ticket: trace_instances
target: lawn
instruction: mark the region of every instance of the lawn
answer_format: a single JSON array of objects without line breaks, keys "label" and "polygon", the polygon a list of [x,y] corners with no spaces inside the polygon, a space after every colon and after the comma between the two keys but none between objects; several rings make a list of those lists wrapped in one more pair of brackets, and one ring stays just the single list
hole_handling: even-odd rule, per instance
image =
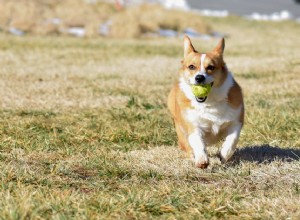
[{"label": "lawn", "polygon": [[[112,40],[100,38],[82,39],[67,37],[42,37],[34,36],[16,37],[0,33],[0,165],[1,171],[0,198],[0,219],[220,219],[300,219],[300,76],[300,25],[292,22],[260,23],[230,17],[225,19],[206,18],[215,30],[228,34],[226,41],[225,60],[244,91],[246,110],[245,125],[238,145],[239,149],[230,163],[222,165],[217,158],[218,146],[208,149],[211,160],[210,166],[204,170],[195,168],[193,164],[178,148],[173,123],[166,107],[167,95],[176,78],[183,52],[183,39]],[[207,51],[215,46],[218,39],[206,40],[194,39],[193,43],[199,51]]]}]

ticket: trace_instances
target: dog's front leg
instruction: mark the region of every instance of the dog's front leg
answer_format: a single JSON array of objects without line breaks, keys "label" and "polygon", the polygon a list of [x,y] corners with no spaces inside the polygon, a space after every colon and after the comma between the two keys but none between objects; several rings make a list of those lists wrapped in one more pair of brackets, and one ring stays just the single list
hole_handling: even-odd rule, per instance
[{"label": "dog's front leg", "polygon": [[234,124],[229,128],[227,136],[222,146],[221,153],[220,151],[221,161],[224,162],[225,162],[229,160],[234,153],[239,137],[242,126],[243,125],[239,122]]},{"label": "dog's front leg", "polygon": [[195,163],[196,166],[203,169],[206,168],[209,164],[209,160],[206,152],[205,145],[201,133],[199,129],[196,129],[189,135],[188,140],[190,145],[193,150]]}]

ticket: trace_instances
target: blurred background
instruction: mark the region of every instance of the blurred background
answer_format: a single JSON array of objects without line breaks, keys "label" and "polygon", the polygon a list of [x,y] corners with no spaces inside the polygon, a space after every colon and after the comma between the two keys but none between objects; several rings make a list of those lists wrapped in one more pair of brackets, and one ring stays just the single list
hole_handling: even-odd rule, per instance
[{"label": "blurred background", "polygon": [[197,37],[206,38],[223,36],[223,33],[217,33],[210,25],[203,21],[202,16],[225,17],[232,15],[236,15],[241,16],[247,19],[263,21],[272,21],[276,22],[286,20],[294,20],[300,23],[300,7],[299,0],[255,0],[251,1],[241,0],[212,0],[208,1],[204,0],[66,0],[62,1],[56,0],[0,0],[0,30],[14,35],[22,36],[27,34],[42,35],[70,35],[78,37],[99,37],[122,38],[168,37],[175,37],[186,33],[193,37]]}]

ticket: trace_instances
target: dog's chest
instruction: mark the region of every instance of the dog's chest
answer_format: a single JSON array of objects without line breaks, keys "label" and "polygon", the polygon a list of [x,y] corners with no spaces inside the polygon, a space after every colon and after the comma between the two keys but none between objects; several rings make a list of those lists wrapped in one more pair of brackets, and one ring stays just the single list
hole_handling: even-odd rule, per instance
[{"label": "dog's chest", "polygon": [[223,102],[210,104],[204,103],[193,103],[196,105],[192,105],[196,108],[187,109],[186,112],[186,116],[187,120],[195,126],[206,132],[211,132],[216,135],[219,133],[220,129],[227,125],[236,120],[239,114],[240,110],[241,109],[235,109],[231,108],[229,104],[225,101]]}]

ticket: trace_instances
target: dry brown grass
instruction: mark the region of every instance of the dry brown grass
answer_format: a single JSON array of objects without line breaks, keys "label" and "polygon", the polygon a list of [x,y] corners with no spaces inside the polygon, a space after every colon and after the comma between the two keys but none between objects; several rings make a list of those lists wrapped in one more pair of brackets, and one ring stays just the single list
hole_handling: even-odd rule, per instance
[{"label": "dry brown grass", "polygon": [[[84,28],[86,37],[94,37],[99,36],[100,25],[109,20],[112,21],[109,34],[109,37],[122,38],[137,38],[142,37],[147,33],[155,33],[161,28],[170,29],[178,31],[182,31],[188,27],[192,28],[202,33],[208,33],[212,30],[203,20],[199,15],[182,11],[171,10],[167,10],[158,5],[142,5],[120,11],[116,10],[114,4],[108,3],[104,1],[97,1],[97,3],[88,3],[84,0],[66,0],[62,1],[54,0],[41,1],[35,0],[11,0],[13,1],[0,0],[0,29],[7,31],[11,28],[16,28],[27,33],[42,35],[50,35],[67,34],[67,29],[71,27],[79,27]],[[53,19],[59,19],[61,22],[57,24],[53,23]]]},{"label": "dry brown grass", "polygon": [[197,31],[203,34],[211,33],[211,27],[198,15],[194,13],[176,10],[167,10],[158,5],[142,5],[136,7],[130,8],[122,12],[115,15],[112,20],[113,24],[111,30],[111,36],[116,37],[121,37],[134,38],[142,36],[147,33],[155,33],[159,31],[159,29],[169,29],[177,31],[182,32],[187,28],[192,28]]},{"label": "dry brown grass", "polygon": [[[213,19],[207,20],[218,30],[231,36],[226,40],[225,59],[244,91],[246,110],[246,123],[242,132],[238,150],[230,163],[222,165],[217,158],[218,146],[208,149],[212,163],[207,170],[196,169],[178,148],[171,118],[166,107],[166,97],[176,77],[182,55],[182,39],[127,40],[105,39],[78,39],[67,37],[46,37],[28,36],[21,38],[0,34],[0,166],[1,170],[0,181],[0,216],[5,219],[185,219],[299,219],[300,179],[300,149],[299,132],[300,124],[299,105],[300,83],[299,78],[300,64],[298,58],[300,43],[298,24],[288,22],[272,24],[247,21],[235,18]],[[194,39],[194,45],[201,51],[206,51],[216,45],[217,39],[207,41]]]},{"label": "dry brown grass", "polygon": [[[40,1],[36,0],[14,0],[10,1],[2,0],[0,2],[0,28],[7,31],[10,28],[16,28],[28,33],[32,33],[41,35],[58,34],[64,33],[64,30],[69,27],[84,27],[87,32],[87,36],[99,36],[98,32],[100,24],[106,21],[115,11],[114,7],[112,4],[101,2],[93,4],[89,4],[83,0],[67,0],[63,1],[53,0]],[[50,21],[55,18],[59,18],[62,22],[56,25]]]}]

